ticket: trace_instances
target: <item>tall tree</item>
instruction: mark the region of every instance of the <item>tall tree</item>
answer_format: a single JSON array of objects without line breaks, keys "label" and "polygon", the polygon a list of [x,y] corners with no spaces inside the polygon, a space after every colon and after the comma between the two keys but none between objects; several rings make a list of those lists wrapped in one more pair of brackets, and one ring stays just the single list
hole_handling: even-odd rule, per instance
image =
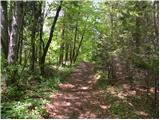
[{"label": "tall tree", "polygon": [[[9,43],[8,61],[8,64],[11,65],[16,65],[18,53],[18,46],[20,31],[20,27],[22,19],[22,7],[21,7],[23,4],[23,2],[17,1],[15,2],[14,3],[14,11],[12,19],[12,25],[10,34]],[[7,81],[7,85],[11,84],[15,84],[16,83],[17,85],[17,81],[15,77],[16,77],[17,69],[17,67],[13,66],[16,68],[12,69],[9,70],[11,75],[10,74],[10,78],[8,78],[9,80]]]},{"label": "tall tree", "polygon": [[62,5],[62,1],[61,0],[60,4],[57,9],[56,14],[53,21],[50,31],[49,37],[46,45],[44,49],[43,54],[40,61],[41,74],[44,74],[44,66],[45,60],[49,47],[52,40],[53,35],[56,23],[59,16],[59,14],[61,10]]},{"label": "tall tree", "polygon": [[5,57],[7,60],[8,52],[8,40],[9,42],[8,37],[9,39],[8,30],[8,20],[7,7],[8,3],[7,5],[7,1],[1,1],[1,25],[2,23],[1,28],[1,36],[2,34],[1,39],[2,49]]},{"label": "tall tree", "polygon": [[60,45],[60,49],[59,62],[59,66],[62,65],[63,65],[63,61],[64,53],[64,49],[65,45],[64,47],[65,42],[64,44],[64,38],[65,28],[63,26],[62,31],[62,39]]},{"label": "tall tree", "polygon": [[34,73],[35,59],[35,52],[36,54],[35,47],[35,40],[37,25],[38,18],[37,13],[37,4],[36,3],[38,2],[33,1],[32,4],[32,13],[33,19],[32,17],[33,20],[31,21],[33,21],[31,25],[31,43],[32,49],[31,64],[31,69],[32,73]]},{"label": "tall tree", "polygon": [[41,65],[41,61],[40,63],[41,60],[42,52],[44,50],[44,46],[43,35],[43,29],[45,16],[44,15],[44,10],[45,6],[43,5],[45,5],[42,1],[40,4],[39,15],[40,15],[39,24],[40,22],[39,27],[39,43],[38,41],[39,45],[39,65]]},{"label": "tall tree", "polygon": [[82,40],[83,41],[86,30],[87,25],[87,21],[89,17],[90,16],[87,16],[86,21],[84,22],[86,22],[83,29],[80,41],[78,47],[76,51],[76,54],[74,58],[74,61],[75,63],[79,54],[80,48],[82,44]]},{"label": "tall tree", "polygon": [[14,12],[12,20],[12,26],[10,35],[9,44],[8,60],[8,63],[11,64],[16,63],[17,59],[16,57],[17,55],[17,47],[18,39],[20,31],[20,24],[19,24],[21,21],[22,17],[21,12],[22,14],[22,7],[21,7],[23,4],[23,2],[17,1],[15,2],[14,3]]}]

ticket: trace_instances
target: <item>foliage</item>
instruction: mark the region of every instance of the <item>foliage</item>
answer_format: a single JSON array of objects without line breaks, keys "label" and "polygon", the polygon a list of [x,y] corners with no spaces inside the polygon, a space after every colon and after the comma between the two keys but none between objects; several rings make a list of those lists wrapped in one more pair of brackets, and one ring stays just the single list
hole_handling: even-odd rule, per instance
[{"label": "foliage", "polygon": [[24,82],[21,83],[21,87],[19,86],[11,86],[7,87],[7,91],[3,92],[5,93],[2,92],[2,102],[1,111],[2,111],[1,115],[2,118],[6,118],[11,119],[9,118],[20,119],[35,119],[48,118],[48,116],[46,112],[43,107],[47,103],[49,103],[50,99],[50,95],[59,90],[59,89],[58,85],[65,80],[66,77],[68,76],[72,69],[70,68],[62,68],[62,70],[61,71],[57,71],[54,75],[49,76],[49,78],[44,78],[37,74],[35,76],[36,79],[28,79],[30,78],[29,76],[27,81],[26,78],[26,74],[24,78],[23,77],[23,81],[25,80],[26,84],[24,84]]},{"label": "foliage", "polygon": [[[2,20],[1,28],[2,32],[1,43],[2,43],[1,48],[2,54],[0,57],[1,62],[2,94],[2,118],[40,118],[47,115],[42,107],[50,98],[49,93],[55,92],[59,89],[58,85],[65,80],[74,67],[82,61],[89,61],[95,63],[95,71],[99,79],[96,84],[98,88],[104,88],[113,86],[117,87],[124,82],[133,87],[139,86],[143,86],[147,92],[146,99],[148,99],[157,107],[158,99],[159,56],[158,50],[159,48],[159,32],[158,28],[159,22],[159,1],[104,1],[96,0],[90,1],[86,0],[82,1],[70,1],[66,0],[62,1],[52,1],[48,0],[46,1],[1,1],[1,9]],[[112,96],[107,93],[109,102],[114,101],[110,109],[111,112],[121,118],[137,117],[134,112],[134,108],[130,106],[124,101],[117,100]],[[154,86],[154,95],[151,95],[154,99],[149,99],[149,89]],[[150,117],[157,116],[157,108]]]}]

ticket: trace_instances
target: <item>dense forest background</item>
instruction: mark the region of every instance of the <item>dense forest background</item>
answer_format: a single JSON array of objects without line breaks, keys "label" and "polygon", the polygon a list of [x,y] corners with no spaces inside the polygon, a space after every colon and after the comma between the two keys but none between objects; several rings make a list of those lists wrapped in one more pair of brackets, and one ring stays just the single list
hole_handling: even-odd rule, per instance
[{"label": "dense forest background", "polygon": [[[95,84],[96,89],[101,89],[105,90],[103,95],[105,99],[110,106],[108,109],[114,117],[110,118],[159,118],[159,1],[102,1],[96,0],[90,1],[86,0],[80,1],[69,1],[66,0],[62,1],[1,1],[1,87],[1,118],[52,118],[43,106],[51,101],[50,95],[60,90],[59,84],[65,82],[68,76],[75,70],[77,65],[81,64],[82,62],[86,64],[92,63],[97,81]],[[102,115],[97,118],[103,118]]]}]

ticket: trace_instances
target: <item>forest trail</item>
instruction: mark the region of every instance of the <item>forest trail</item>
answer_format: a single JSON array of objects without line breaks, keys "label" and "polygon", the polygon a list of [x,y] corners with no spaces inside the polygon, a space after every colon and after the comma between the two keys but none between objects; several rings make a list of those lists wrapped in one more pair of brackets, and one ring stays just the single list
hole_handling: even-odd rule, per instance
[{"label": "forest trail", "polygon": [[85,62],[81,62],[83,63],[79,64],[67,79],[67,81],[62,84],[58,85],[60,86],[60,92],[57,93],[52,96],[53,101],[49,104],[47,104],[45,108],[49,114],[49,118],[56,119],[69,119],[73,118],[76,119],[93,118],[91,119],[98,118],[112,118],[108,111],[107,112],[107,107],[105,103],[105,101],[103,97],[103,90],[96,89],[94,86],[96,82],[97,81],[96,76],[93,70],[93,66],[91,63]]}]

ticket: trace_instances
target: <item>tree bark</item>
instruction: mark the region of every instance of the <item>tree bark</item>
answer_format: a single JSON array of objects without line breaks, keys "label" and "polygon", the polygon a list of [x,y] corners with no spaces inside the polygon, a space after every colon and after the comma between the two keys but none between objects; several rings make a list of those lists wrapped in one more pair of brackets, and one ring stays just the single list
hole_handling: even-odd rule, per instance
[{"label": "tree bark", "polygon": [[60,11],[62,6],[62,0],[56,12],[56,14],[53,22],[51,28],[49,38],[47,43],[44,49],[43,54],[40,61],[41,74],[43,75],[44,73],[44,66],[45,60],[49,47],[52,40],[53,35],[56,23],[59,16]]},{"label": "tree bark", "polygon": [[[19,54],[22,55],[21,51],[22,53],[22,45],[23,35],[23,31],[24,17],[24,3],[22,3],[21,6],[21,12],[20,16],[21,14],[19,21],[18,25],[19,24],[18,38],[17,43],[17,49],[16,52],[17,50],[16,56],[17,62],[18,60]],[[20,57],[21,59],[21,56]]]},{"label": "tree bark", "polygon": [[22,7],[21,7],[23,2],[18,1],[14,2],[14,7],[15,5],[13,18],[12,22],[12,26],[10,36],[9,47],[8,58],[8,62],[9,64],[13,64],[16,63],[17,59],[17,46],[18,38],[20,31],[20,24],[19,24],[21,20]]},{"label": "tree bark", "polygon": [[1,1],[1,36],[2,34],[1,38],[1,42],[2,48],[4,55],[4,56],[7,60],[8,52],[8,45],[9,41],[8,43],[9,39],[8,41],[9,36],[8,31],[8,23],[7,8],[7,4],[8,6],[7,1]]},{"label": "tree bark", "polygon": [[[17,59],[17,48],[20,31],[20,24],[19,24],[21,21],[22,15],[21,17],[22,11],[22,7],[21,7],[23,4],[23,2],[17,1],[15,2],[14,3],[14,12],[12,21],[12,25],[10,35],[9,44],[8,59],[8,64],[12,65],[16,65]],[[16,78],[15,79],[17,72],[17,68],[14,66],[15,69],[9,69],[10,77],[6,82],[7,82],[7,85],[14,84],[18,84]]]},{"label": "tree bark", "polygon": [[31,40],[32,50],[31,63],[31,69],[32,73],[34,73],[35,59],[35,52],[36,54],[35,47],[35,39],[36,31],[37,21],[36,8],[36,3],[34,0],[33,5],[33,24],[30,25],[32,25],[31,29],[32,27],[31,32]]},{"label": "tree bark", "polygon": [[159,18],[158,20],[159,16],[159,1],[154,1],[154,22],[155,36],[155,43],[153,39],[153,41],[155,49],[156,54],[158,55],[160,54],[156,51],[158,51],[158,46],[159,48],[158,44],[159,40],[159,26],[158,28],[159,24]]},{"label": "tree bark", "polygon": [[22,64],[22,57],[23,45],[23,27],[24,17],[22,21],[21,32],[21,33],[20,37],[21,35],[20,40],[20,46],[19,59],[19,63]]},{"label": "tree bark", "polygon": [[[156,46],[155,44],[156,49],[155,47],[156,51],[157,57],[159,56],[159,52],[157,52],[159,47],[158,43],[159,41],[159,26],[158,28],[159,24],[159,1],[154,1],[154,24],[155,34]],[[154,84],[155,88],[154,93],[155,91],[154,96],[154,105],[156,105],[156,103],[158,100],[158,90],[159,84],[158,79],[159,81],[159,77],[156,73],[154,76]]]},{"label": "tree bark", "polygon": [[40,8],[41,8],[39,12],[41,13],[39,13],[40,15],[40,23],[39,36],[39,65],[41,65],[41,63],[40,60],[41,62],[42,51],[44,51],[44,47],[43,36],[43,32],[44,18],[44,11],[42,11],[43,3],[41,3]]},{"label": "tree bark", "polygon": [[14,3],[15,2],[11,1],[9,3],[10,8],[9,6],[8,20],[8,28],[9,30],[8,31],[10,36],[12,25],[12,19],[14,8]]}]

